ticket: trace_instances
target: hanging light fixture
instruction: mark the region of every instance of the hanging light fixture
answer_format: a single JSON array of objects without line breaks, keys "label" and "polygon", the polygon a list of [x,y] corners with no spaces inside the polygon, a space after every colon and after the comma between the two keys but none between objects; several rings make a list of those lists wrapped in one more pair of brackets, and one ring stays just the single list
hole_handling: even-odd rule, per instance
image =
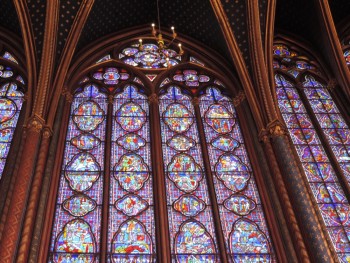
[{"label": "hanging light fixture", "polygon": [[[147,50],[153,53],[157,53],[159,57],[165,60],[168,67],[171,67],[170,58],[174,56],[174,51],[172,50],[168,50],[169,48],[174,42],[176,40],[177,34],[175,31],[175,27],[173,26],[171,27],[172,33],[172,39],[170,42],[166,43],[166,42],[163,38],[161,30],[160,19],[159,0],[157,0],[157,12],[158,28],[158,32],[157,32],[155,23],[150,24],[152,28],[151,32],[154,39],[157,44],[157,49]],[[139,51],[145,51],[145,46],[149,49],[149,46],[144,45],[142,39],[139,39],[139,43],[138,45]],[[184,53],[181,42],[180,44],[179,42],[178,45],[179,50],[176,56],[180,56],[181,57]]]}]

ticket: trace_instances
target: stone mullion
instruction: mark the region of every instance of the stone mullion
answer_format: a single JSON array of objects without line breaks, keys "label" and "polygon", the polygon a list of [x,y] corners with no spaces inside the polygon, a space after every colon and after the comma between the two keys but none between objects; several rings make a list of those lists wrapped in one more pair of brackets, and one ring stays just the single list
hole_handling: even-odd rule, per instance
[{"label": "stone mullion", "polygon": [[[300,98],[303,103],[310,118],[313,124],[315,133],[317,134],[321,142],[322,147],[323,147],[331,165],[338,176],[338,179],[340,183],[341,188],[342,188],[347,199],[350,201],[350,186],[346,177],[333,151],[329,141],[325,134],[322,130],[323,130],[321,126],[311,105],[309,100],[302,89],[303,89],[303,85],[298,85],[299,89],[298,88]],[[338,135],[338,129],[333,127],[332,129],[336,130]],[[328,115],[329,119],[331,114],[327,113],[327,117]],[[345,145],[342,139],[342,146]],[[297,84],[302,84],[301,82]]]},{"label": "stone mullion", "polygon": [[[248,156],[252,166],[253,174],[260,197],[262,209],[266,220],[266,224],[269,230],[271,238],[271,242],[274,246],[276,258],[279,262],[286,262],[287,258],[292,262],[297,260],[297,255],[292,243],[292,239],[288,229],[285,224],[285,219],[281,210],[281,204],[277,196],[274,183],[270,175],[270,171],[262,148],[259,144],[257,131],[252,119],[250,110],[243,96],[237,95],[233,100],[237,115],[237,121],[244,137],[244,142]],[[241,117],[245,117],[247,121],[239,121],[240,120],[245,119]]]},{"label": "stone mullion", "polygon": [[111,170],[110,166],[111,158],[111,144],[112,130],[113,124],[112,126],[113,118],[112,120],[113,112],[113,95],[109,95],[108,102],[107,117],[107,121],[105,139],[105,152],[104,156],[105,156],[104,166],[103,189],[102,216],[101,223],[101,235],[100,239],[101,247],[100,254],[101,262],[107,262],[107,256],[109,248],[108,247],[108,228],[109,218],[110,188]]},{"label": "stone mullion", "polygon": [[199,136],[201,147],[205,172],[209,194],[211,204],[216,235],[218,243],[219,253],[220,258],[223,263],[229,262],[227,254],[228,249],[226,249],[225,240],[221,224],[219,206],[216,196],[215,186],[209,157],[208,148],[204,131],[204,124],[203,126],[199,105],[199,98],[194,98],[192,103],[194,107]]},{"label": "stone mullion", "polygon": [[150,119],[149,124],[151,129],[150,133],[151,143],[152,169],[153,175],[153,192],[155,207],[154,205],[155,214],[157,253],[157,262],[171,263],[170,237],[167,206],[167,201],[165,176],[163,168],[164,166],[162,152],[161,132],[159,108],[158,103],[158,98],[156,94],[152,94],[149,98],[150,114]]}]

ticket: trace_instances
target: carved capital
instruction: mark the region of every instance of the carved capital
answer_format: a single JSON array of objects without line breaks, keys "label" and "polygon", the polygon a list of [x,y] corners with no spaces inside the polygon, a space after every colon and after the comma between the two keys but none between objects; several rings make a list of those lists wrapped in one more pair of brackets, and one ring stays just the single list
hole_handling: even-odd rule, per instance
[{"label": "carved capital", "polygon": [[283,136],[287,135],[287,131],[283,123],[278,120],[274,120],[267,125],[266,129],[271,137],[282,136]]},{"label": "carved capital", "polygon": [[43,138],[50,138],[52,136],[53,132],[51,128],[52,127],[46,126],[43,128],[42,136],[43,134]]},{"label": "carved capital", "polygon": [[268,130],[264,129],[262,129],[259,133],[258,137],[260,142],[263,142],[264,144],[269,142],[270,138],[269,135]]},{"label": "carved capital", "polygon": [[331,91],[333,91],[336,87],[337,83],[336,79],[332,78],[334,79],[330,79],[327,84],[327,89]]},{"label": "carved capital", "polygon": [[234,97],[232,101],[233,101],[233,105],[236,107],[240,105],[246,98],[245,92],[242,90],[240,90],[238,94]]},{"label": "carved capital", "polygon": [[198,97],[194,97],[192,100],[192,104],[195,106],[199,105],[200,100],[199,99]]},{"label": "carved capital", "polygon": [[35,115],[29,119],[27,124],[26,128],[28,131],[32,131],[38,133],[40,133],[44,126],[45,122],[45,120],[39,116],[37,115]]},{"label": "carved capital", "polygon": [[153,103],[158,104],[159,100],[158,102],[158,98],[157,94],[153,93],[148,97],[148,100],[151,105]]}]

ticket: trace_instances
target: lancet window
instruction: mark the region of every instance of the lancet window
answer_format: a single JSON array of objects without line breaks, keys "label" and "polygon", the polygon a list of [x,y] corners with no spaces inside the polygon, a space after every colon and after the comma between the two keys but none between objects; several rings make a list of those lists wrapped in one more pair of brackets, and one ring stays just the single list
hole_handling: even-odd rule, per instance
[{"label": "lancet window", "polygon": [[350,133],[346,120],[343,118],[322,77],[324,74],[318,65],[305,56],[283,44],[275,44],[274,49],[274,60],[276,91],[279,107],[300,160],[311,189],[322,216],[330,237],[334,245],[335,250],[342,262],[347,262],[350,258],[349,250],[350,246],[348,225],[350,208],[347,198],[345,184],[350,184],[350,157],[349,153]]},{"label": "lancet window", "polygon": [[8,51],[4,47],[0,46],[0,179],[1,179],[6,163],[7,158],[10,148],[14,133],[22,106],[24,100],[25,84],[24,78],[18,61],[13,54]]},{"label": "lancet window", "polygon": [[[255,182],[253,168],[250,163],[235,109],[223,82],[206,71],[205,64],[194,56],[188,54],[184,57],[171,56],[174,62],[158,60],[151,44],[144,44],[143,54],[134,46],[120,48],[120,52],[114,51],[102,57],[76,85],[69,120],[49,250],[49,262],[98,262],[103,261],[119,263],[128,262],[157,262],[157,252],[169,249],[171,262],[219,262],[223,255],[233,262],[277,262],[270,232],[264,215],[265,211]],[[159,243],[159,235],[167,235],[168,244]],[[160,222],[169,222],[164,233]],[[218,249],[221,237],[225,251]],[[158,98],[156,103],[150,101],[149,96]]]}]

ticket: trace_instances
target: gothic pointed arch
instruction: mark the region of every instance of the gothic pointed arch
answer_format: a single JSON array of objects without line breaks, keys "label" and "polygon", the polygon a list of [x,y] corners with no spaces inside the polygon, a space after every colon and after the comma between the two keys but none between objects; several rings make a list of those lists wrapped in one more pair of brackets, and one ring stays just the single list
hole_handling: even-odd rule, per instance
[{"label": "gothic pointed arch", "polygon": [[[55,211],[46,211],[53,215],[51,234],[47,252],[48,258],[54,262],[68,258],[121,262],[148,262],[173,260],[179,262],[203,261],[208,262],[245,260],[275,262],[278,257],[274,248],[274,236],[265,213],[270,213],[259,197],[267,191],[256,183],[254,170],[260,169],[251,165],[245,144],[232,97],[240,91],[238,82],[221,61],[217,63],[214,55],[205,52],[204,48],[189,44],[184,48],[185,52],[181,55],[175,44],[160,51],[151,37],[143,38],[142,48],[136,36],[143,31],[118,39],[112,37],[86,53],[84,58],[73,64],[66,82],[68,89],[73,94],[66,126],[65,149],[60,158],[59,185],[52,185],[53,192],[58,194],[49,200],[55,205]],[[61,238],[70,222],[83,222],[94,242],[93,250],[74,250],[55,245]],[[232,241],[239,243],[238,233],[252,237],[239,248],[232,249]],[[80,233],[75,241],[78,247],[91,247]]]},{"label": "gothic pointed arch", "polygon": [[315,201],[321,214],[329,236],[335,251],[341,261],[346,261],[349,256],[346,251],[350,241],[347,237],[349,233],[347,226],[350,209],[349,200],[349,154],[348,150],[350,141],[349,119],[342,111],[340,101],[333,97],[332,87],[329,82],[331,78],[327,70],[317,57],[312,56],[312,52],[304,49],[296,44],[276,38],[273,48],[274,58],[273,62],[277,102],[291,139],[304,171]]}]

